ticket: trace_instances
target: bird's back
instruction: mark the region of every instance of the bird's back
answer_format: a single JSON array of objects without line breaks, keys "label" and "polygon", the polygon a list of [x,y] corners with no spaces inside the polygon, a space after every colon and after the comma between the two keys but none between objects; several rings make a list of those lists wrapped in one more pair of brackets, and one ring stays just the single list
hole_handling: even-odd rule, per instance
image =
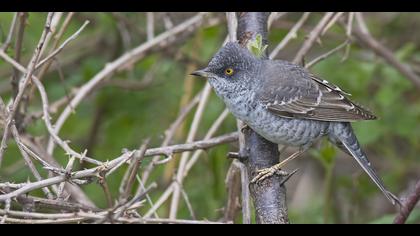
[{"label": "bird's back", "polygon": [[337,121],[350,122],[354,121],[376,119],[376,118],[371,112],[352,101],[346,95],[350,95],[339,88],[339,87],[315,76],[302,67],[283,60],[277,60],[273,61],[267,60],[261,68],[261,80],[259,85],[257,85],[257,97],[261,103],[265,104],[268,110],[282,117],[318,120],[323,121]]}]

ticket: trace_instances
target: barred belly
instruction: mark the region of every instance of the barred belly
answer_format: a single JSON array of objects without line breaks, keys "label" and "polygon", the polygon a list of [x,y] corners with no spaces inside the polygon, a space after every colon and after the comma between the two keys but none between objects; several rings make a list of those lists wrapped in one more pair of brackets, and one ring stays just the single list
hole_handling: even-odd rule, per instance
[{"label": "barred belly", "polygon": [[[246,123],[256,132],[271,142],[291,146],[309,146],[319,138],[328,133],[329,122],[300,119],[293,119],[283,118],[275,115],[258,104],[252,109],[242,109],[239,111],[232,111],[237,117]],[[242,111],[247,110],[247,113]]]}]

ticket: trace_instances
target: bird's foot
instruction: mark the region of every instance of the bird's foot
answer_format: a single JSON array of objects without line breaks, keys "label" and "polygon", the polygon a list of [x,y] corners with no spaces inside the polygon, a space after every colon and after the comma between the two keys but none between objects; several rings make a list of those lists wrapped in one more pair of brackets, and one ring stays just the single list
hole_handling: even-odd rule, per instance
[{"label": "bird's foot", "polygon": [[283,176],[287,176],[290,174],[285,171],[282,171],[280,168],[284,165],[280,165],[283,163],[279,163],[277,164],[272,166],[268,168],[261,169],[257,171],[257,175],[252,179],[251,183],[257,183],[263,181],[263,180],[276,174],[276,175]]},{"label": "bird's foot", "polygon": [[307,148],[302,148],[288,157],[281,162],[268,168],[262,169],[257,171],[258,174],[252,179],[251,183],[259,182],[275,174],[283,176],[288,176],[287,172],[281,170],[282,167],[292,160],[298,157],[303,153],[305,152]]}]

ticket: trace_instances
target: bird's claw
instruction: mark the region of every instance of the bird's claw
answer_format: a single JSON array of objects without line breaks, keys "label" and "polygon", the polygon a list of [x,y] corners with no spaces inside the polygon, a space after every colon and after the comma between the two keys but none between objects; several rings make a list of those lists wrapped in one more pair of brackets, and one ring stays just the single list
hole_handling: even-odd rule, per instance
[{"label": "bird's claw", "polygon": [[249,129],[251,128],[246,124],[245,124],[240,128],[242,129],[240,129],[242,133],[244,133]]},{"label": "bird's claw", "polygon": [[278,175],[282,176],[286,176],[290,175],[286,172],[279,169],[282,168],[278,165],[275,165],[271,167],[258,170],[257,171],[258,174],[251,180],[251,183],[256,183],[260,182],[269,177],[270,177],[275,174]]}]

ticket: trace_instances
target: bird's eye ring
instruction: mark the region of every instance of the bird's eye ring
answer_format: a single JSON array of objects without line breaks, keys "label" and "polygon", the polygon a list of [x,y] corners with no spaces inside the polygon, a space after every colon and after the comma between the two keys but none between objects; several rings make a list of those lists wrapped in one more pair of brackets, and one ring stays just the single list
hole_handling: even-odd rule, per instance
[{"label": "bird's eye ring", "polygon": [[233,74],[234,70],[232,68],[228,68],[226,69],[225,70],[225,74],[229,76]]}]

